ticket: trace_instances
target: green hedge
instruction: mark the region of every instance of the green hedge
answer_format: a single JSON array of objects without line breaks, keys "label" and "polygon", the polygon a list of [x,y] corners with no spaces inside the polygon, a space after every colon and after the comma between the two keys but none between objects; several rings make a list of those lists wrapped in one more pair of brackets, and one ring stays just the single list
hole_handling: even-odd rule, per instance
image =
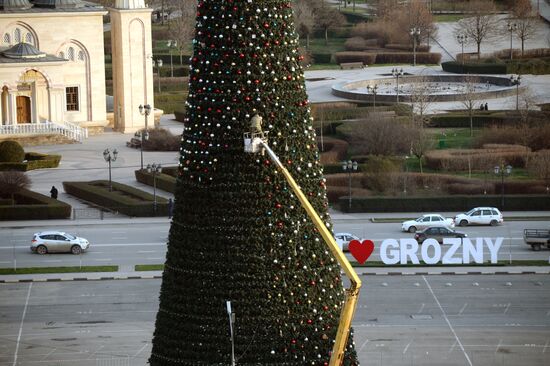
[{"label": "green hedge", "polygon": [[9,163],[5,162],[0,164],[0,171],[7,171],[11,170],[20,171],[28,171],[38,169],[50,168],[54,168],[58,167],[61,159],[61,155],[50,155],[33,152],[25,153],[25,159],[26,161],[18,163]]},{"label": "green hedge", "polygon": [[550,195],[506,195],[504,208],[501,205],[501,195],[454,195],[452,196],[428,197],[381,197],[353,198],[352,201],[351,211],[348,206],[350,200],[346,197],[339,197],[339,203],[340,209],[345,212],[433,212],[448,211],[465,212],[474,207],[483,206],[496,207],[508,211],[550,210]]},{"label": "green hedge", "polygon": [[314,61],[314,63],[319,64],[327,64],[331,63],[332,55],[333,54],[327,53],[312,53],[312,57]]},{"label": "green hedge", "polygon": [[441,65],[443,70],[447,72],[465,74],[473,73],[474,74],[507,74],[507,65],[504,63],[464,63],[463,66],[461,62],[455,61],[449,61],[441,63]]},{"label": "green hedge", "polygon": [[12,200],[0,199],[0,220],[35,220],[58,219],[65,219],[71,217],[71,206],[68,204],[51,198],[42,194],[24,189],[15,195],[15,201],[22,204],[10,205],[4,205],[4,203]]},{"label": "green hedge", "polygon": [[[172,175],[164,174],[165,167],[163,168],[163,172],[157,175],[156,180],[156,185],[157,189],[160,189],[168,192],[175,193],[176,181],[176,177],[175,179]],[[154,184],[153,179],[153,174],[149,173],[145,170],[136,170],[135,173],[136,180],[141,183],[151,186]]]},{"label": "green hedge", "polygon": [[514,60],[510,60],[506,61],[507,69],[507,73],[516,74],[532,74],[537,75],[546,74],[550,74],[550,58],[546,57],[547,58],[522,59]]},{"label": "green hedge", "polygon": [[157,195],[157,212],[155,213],[153,207],[153,195],[130,186],[115,182],[112,182],[113,191],[109,192],[109,182],[106,180],[96,180],[98,181],[80,182],[62,182],[65,192],[79,198],[93,203],[99,206],[107,208],[112,211],[120,212],[130,216],[142,217],[157,216],[168,216],[168,205],[166,199]]}]

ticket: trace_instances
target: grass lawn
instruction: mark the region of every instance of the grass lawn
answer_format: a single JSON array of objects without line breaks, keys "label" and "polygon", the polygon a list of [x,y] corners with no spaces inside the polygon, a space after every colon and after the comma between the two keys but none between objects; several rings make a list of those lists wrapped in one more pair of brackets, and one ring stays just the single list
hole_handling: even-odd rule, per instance
[{"label": "grass lawn", "polygon": [[135,271],[162,271],[164,268],[164,264],[152,264],[148,265],[135,265]]},{"label": "grass lawn", "polygon": [[[473,129],[473,137],[470,136],[470,128],[431,128],[430,131],[435,141],[437,147],[448,149],[467,149],[472,148],[475,138],[481,134],[482,129],[476,128]],[[443,146],[440,146],[440,141],[443,141]]]},{"label": "grass lawn", "polygon": [[118,272],[118,266],[84,266],[80,267],[76,266],[70,267],[38,267],[18,268],[16,271],[12,268],[0,268],[0,275],[28,274],[34,274],[57,273],[73,273],[96,272]]},{"label": "grass lawn", "polygon": [[434,15],[434,22],[456,22],[464,18],[464,15],[462,14],[437,14],[439,15]]},{"label": "grass lawn", "polygon": [[[346,39],[342,38],[333,38],[329,37],[326,45],[324,38],[310,38],[310,46],[308,49],[309,52],[314,53],[332,54],[336,52],[345,51],[344,43]],[[303,48],[306,44],[306,39],[300,39],[300,43]]]}]

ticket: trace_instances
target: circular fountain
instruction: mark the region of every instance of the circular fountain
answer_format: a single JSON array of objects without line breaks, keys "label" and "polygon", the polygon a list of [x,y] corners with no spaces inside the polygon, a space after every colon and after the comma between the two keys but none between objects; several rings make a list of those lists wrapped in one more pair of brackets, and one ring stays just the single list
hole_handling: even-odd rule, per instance
[{"label": "circular fountain", "polygon": [[[491,99],[515,95],[517,86],[508,78],[500,76],[475,75],[426,75],[416,76],[400,76],[398,80],[399,90],[397,88],[397,81],[395,77],[375,79],[367,79],[340,83],[332,86],[332,94],[343,98],[362,101],[373,101],[375,96],[377,102],[411,102],[411,97],[418,93],[429,94],[432,102],[460,101],[464,99],[464,93],[472,94],[473,99]],[[372,89],[376,85],[376,95],[372,94]]]}]

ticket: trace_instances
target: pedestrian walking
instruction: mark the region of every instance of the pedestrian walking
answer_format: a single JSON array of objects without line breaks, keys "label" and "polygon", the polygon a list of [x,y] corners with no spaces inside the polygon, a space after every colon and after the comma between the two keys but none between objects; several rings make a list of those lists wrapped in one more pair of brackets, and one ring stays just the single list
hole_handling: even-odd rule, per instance
[{"label": "pedestrian walking", "polygon": [[485,103],[484,108],[485,111],[489,110],[488,109],[488,103]]},{"label": "pedestrian walking", "polygon": [[169,219],[171,219],[173,214],[173,209],[174,203],[171,197],[168,201],[168,215]]},{"label": "pedestrian walking", "polygon": [[53,185],[50,191],[51,197],[51,198],[56,199],[57,199],[58,195],[58,191],[56,187],[54,186]]}]

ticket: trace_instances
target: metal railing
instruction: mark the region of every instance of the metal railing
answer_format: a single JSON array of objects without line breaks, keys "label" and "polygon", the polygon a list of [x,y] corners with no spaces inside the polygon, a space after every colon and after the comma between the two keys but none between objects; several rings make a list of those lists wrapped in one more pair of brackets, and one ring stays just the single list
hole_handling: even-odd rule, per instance
[{"label": "metal railing", "polygon": [[52,134],[59,134],[76,141],[81,142],[88,137],[88,132],[87,128],[83,128],[69,122],[55,122],[45,121],[47,122],[33,123],[25,123],[6,125],[0,125],[0,135],[29,135]]}]

